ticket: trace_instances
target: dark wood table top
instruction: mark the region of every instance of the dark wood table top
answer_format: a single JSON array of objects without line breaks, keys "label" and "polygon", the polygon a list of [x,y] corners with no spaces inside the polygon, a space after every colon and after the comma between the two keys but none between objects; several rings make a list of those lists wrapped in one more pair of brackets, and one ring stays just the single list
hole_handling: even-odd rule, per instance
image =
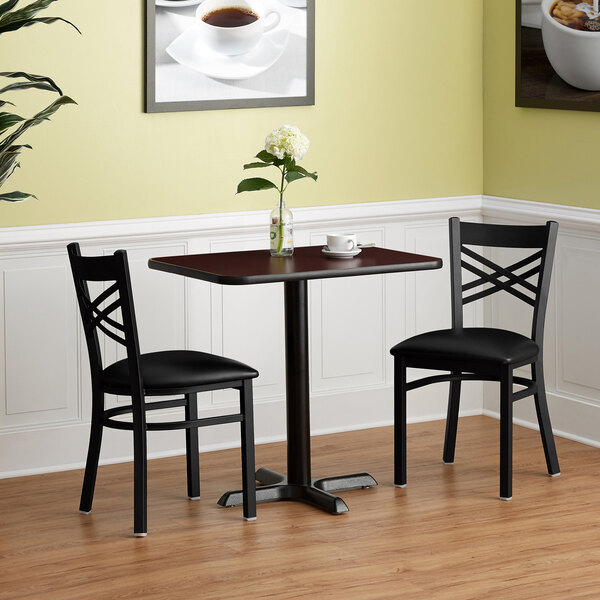
[{"label": "dark wood table top", "polygon": [[221,284],[239,285],[329,278],[398,272],[438,269],[442,267],[442,260],[439,258],[375,247],[363,249],[359,255],[350,259],[336,259],[325,256],[322,252],[322,246],[297,247],[292,257],[271,257],[269,250],[260,250],[162,257],[149,259],[149,268]]}]

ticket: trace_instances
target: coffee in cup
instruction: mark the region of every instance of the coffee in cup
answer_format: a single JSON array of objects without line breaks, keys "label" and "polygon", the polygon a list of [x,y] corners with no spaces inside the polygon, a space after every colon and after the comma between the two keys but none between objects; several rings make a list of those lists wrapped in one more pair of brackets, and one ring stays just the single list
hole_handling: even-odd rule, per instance
[{"label": "coffee in cup", "polygon": [[280,21],[280,14],[276,11],[267,11],[259,0],[205,0],[199,6],[196,13],[199,34],[202,42],[210,49],[224,55],[233,56],[246,53],[259,43],[263,34],[277,27]]},{"label": "coffee in cup", "polygon": [[357,240],[355,234],[327,234],[327,246],[330,251],[335,252],[350,252],[357,249]]}]

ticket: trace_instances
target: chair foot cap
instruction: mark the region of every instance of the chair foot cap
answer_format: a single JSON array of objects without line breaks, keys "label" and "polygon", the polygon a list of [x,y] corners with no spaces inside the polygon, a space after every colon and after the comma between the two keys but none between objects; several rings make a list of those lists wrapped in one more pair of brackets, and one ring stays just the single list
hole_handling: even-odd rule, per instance
[{"label": "chair foot cap", "polygon": [[85,511],[80,509],[79,512],[81,514],[87,515],[91,513],[91,509],[90,511]]},{"label": "chair foot cap", "polygon": [[507,501],[507,502],[512,500],[512,496],[508,497],[505,497],[499,496],[499,499],[503,501]]},{"label": "chair foot cap", "polygon": [[195,501],[200,500],[200,496],[196,496],[194,497],[188,496],[188,499],[192,501]]},{"label": "chair foot cap", "polygon": [[444,464],[449,465],[453,465],[454,463],[454,461],[443,461]]},{"label": "chair foot cap", "polygon": [[561,472],[560,472],[553,474],[549,474],[551,478],[552,477],[557,477],[561,475]]},{"label": "chair foot cap", "polygon": [[146,537],[147,535],[147,533],[135,533],[134,531],[134,537]]},{"label": "chair foot cap", "polygon": [[244,517],[244,520],[249,522],[254,521],[258,520],[257,519],[257,517]]},{"label": "chair foot cap", "polygon": [[406,484],[394,484],[394,487],[399,488],[404,488],[408,485]]}]

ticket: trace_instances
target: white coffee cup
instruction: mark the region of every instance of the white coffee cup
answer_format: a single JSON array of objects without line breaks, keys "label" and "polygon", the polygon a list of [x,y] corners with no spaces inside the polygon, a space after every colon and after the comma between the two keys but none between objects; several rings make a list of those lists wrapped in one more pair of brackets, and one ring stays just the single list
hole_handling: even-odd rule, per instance
[{"label": "white coffee cup", "polygon": [[327,234],[327,246],[330,251],[335,252],[350,252],[357,249],[357,240],[355,234]]},{"label": "white coffee cup", "polygon": [[[264,33],[273,29],[279,24],[281,18],[279,13],[275,11],[267,11],[259,0],[205,0],[198,7],[196,12],[198,28],[202,42],[212,50],[221,54],[234,56],[245,53],[257,45]],[[202,20],[207,14],[226,8],[239,8],[250,11],[258,16],[257,20],[246,25],[235,27],[223,27],[212,25]]]},{"label": "white coffee cup", "polygon": [[600,91],[600,32],[582,31],[573,29],[559,23],[551,16],[551,10],[557,0],[542,0],[542,34],[545,51],[552,66],[558,75],[569,84],[577,88],[590,91]]}]

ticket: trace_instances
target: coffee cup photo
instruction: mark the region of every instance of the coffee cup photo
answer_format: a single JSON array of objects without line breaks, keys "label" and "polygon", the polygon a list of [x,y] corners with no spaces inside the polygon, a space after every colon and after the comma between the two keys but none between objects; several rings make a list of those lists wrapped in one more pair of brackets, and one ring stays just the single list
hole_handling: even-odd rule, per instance
[{"label": "coffee cup photo", "polygon": [[267,11],[262,3],[258,0],[205,0],[198,8],[196,12],[198,32],[201,42],[210,49],[218,53],[228,56],[235,56],[248,52],[259,43],[264,33],[272,30],[278,26],[281,18],[279,12],[273,10]]},{"label": "coffee cup photo", "polygon": [[341,253],[346,252],[351,252],[358,249],[356,234],[327,234],[327,248],[332,252],[337,252]]},{"label": "coffee cup photo", "polygon": [[582,4],[571,0],[542,0],[542,35],[545,52],[551,65],[557,74],[566,82],[576,88],[589,91],[600,91],[600,20],[593,19],[593,5],[589,5],[589,15],[577,8]]}]

